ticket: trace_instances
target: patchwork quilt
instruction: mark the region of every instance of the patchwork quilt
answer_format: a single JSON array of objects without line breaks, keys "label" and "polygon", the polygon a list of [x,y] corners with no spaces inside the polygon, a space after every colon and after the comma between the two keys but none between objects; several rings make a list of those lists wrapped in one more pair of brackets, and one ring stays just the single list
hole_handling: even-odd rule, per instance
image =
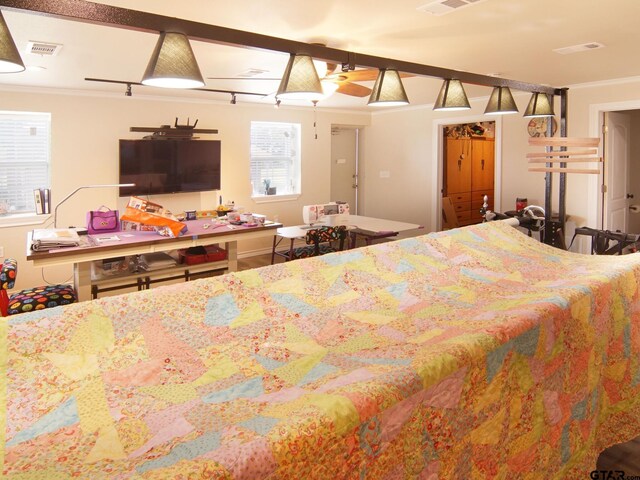
[{"label": "patchwork quilt", "polygon": [[1,473],[7,479],[382,479],[587,478],[601,450],[640,434],[640,254],[606,258],[574,254],[547,247],[499,221],[207,279],[9,317],[0,323],[0,384]]}]

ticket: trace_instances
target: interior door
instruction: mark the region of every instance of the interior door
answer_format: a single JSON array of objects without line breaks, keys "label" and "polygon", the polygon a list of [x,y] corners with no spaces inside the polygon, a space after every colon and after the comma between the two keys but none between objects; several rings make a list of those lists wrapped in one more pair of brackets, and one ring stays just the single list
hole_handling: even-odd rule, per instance
[{"label": "interior door", "polygon": [[331,153],[331,170],[330,201],[343,201],[349,204],[351,214],[357,214],[358,208],[357,200],[358,190],[358,152],[359,128],[350,128],[333,126],[332,130]]},{"label": "interior door", "polygon": [[466,138],[460,139],[447,138],[446,147],[446,177],[445,188],[447,197],[456,193],[471,192],[471,140]]},{"label": "interior door", "polygon": [[628,228],[629,201],[627,197],[628,189],[628,179],[630,156],[630,118],[628,114],[616,112],[605,112],[606,133],[605,148],[605,183],[606,187],[605,204],[605,229],[627,232]]}]

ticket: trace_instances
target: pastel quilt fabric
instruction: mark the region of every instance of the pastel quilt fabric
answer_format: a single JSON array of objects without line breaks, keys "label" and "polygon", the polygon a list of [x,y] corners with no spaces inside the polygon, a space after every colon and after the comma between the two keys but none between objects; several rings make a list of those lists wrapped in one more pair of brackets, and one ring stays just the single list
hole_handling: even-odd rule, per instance
[{"label": "pastel quilt fabric", "polygon": [[14,316],[0,324],[0,426],[2,431],[1,474],[7,479],[392,479],[587,478],[601,449],[640,435],[640,255],[596,257],[567,253],[541,244],[499,221],[192,282]]}]

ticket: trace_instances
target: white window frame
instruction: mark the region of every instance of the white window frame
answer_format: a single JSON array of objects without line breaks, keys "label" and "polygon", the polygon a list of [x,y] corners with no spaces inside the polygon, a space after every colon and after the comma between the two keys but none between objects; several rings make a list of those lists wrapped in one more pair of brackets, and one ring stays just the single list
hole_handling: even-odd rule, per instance
[{"label": "white window frame", "polygon": [[[250,135],[250,179],[252,186],[251,198],[258,203],[287,200],[298,198],[301,193],[301,123],[252,121]],[[264,180],[268,179],[270,188],[276,187],[276,194],[267,194]]]},{"label": "white window frame", "polygon": [[38,215],[39,221],[33,222],[36,216],[36,211],[34,197],[34,188],[50,188],[51,130],[51,113],[40,112],[0,111],[0,202],[4,208],[0,209],[0,226],[10,226],[24,224],[44,222],[49,216]]}]

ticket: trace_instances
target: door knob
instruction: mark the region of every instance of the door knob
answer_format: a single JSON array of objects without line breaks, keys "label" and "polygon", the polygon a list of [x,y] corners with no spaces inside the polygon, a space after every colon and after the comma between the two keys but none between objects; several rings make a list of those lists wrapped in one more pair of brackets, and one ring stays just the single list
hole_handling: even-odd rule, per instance
[{"label": "door knob", "polygon": [[634,195],[632,194],[627,193],[626,196],[627,199],[633,199],[634,197]]}]

